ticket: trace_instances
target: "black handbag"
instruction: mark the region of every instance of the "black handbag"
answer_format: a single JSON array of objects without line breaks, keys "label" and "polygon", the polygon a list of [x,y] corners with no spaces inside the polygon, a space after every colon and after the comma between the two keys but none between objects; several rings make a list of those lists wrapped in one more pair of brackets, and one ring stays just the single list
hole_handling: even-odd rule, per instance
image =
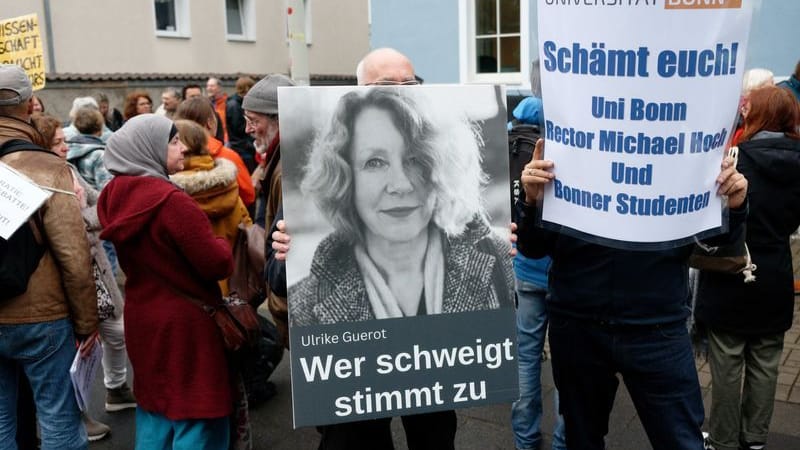
[{"label": "black handbag", "polygon": [[[741,273],[744,277],[744,282],[748,283],[756,280],[754,273],[758,267],[752,261],[746,242],[746,232],[742,232],[738,239],[732,243],[717,247],[706,245],[695,238],[695,246],[689,260],[689,266],[700,270],[734,274]],[[734,160],[735,165],[738,161],[738,147],[731,147],[728,153]]]}]

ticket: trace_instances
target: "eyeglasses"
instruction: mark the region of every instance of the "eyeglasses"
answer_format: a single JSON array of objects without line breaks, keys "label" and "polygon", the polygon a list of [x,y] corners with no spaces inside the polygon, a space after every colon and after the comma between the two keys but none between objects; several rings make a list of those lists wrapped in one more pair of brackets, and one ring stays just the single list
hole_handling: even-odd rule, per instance
[{"label": "eyeglasses", "polygon": [[260,116],[252,117],[246,114],[244,115],[245,123],[248,125],[255,126],[264,122],[268,120],[278,121],[278,114],[260,114]]},{"label": "eyeglasses", "polygon": [[400,81],[390,80],[380,80],[365,84],[368,86],[406,86],[419,85],[420,83],[415,79],[411,80]]}]

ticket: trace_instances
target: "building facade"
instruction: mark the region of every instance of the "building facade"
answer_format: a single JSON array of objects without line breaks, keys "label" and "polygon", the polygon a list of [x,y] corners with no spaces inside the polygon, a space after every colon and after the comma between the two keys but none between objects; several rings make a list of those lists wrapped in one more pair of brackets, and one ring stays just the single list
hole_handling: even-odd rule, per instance
[{"label": "building facade", "polygon": [[[58,116],[65,116],[72,98],[78,94],[89,95],[98,90],[106,92],[117,107],[128,90],[141,87],[150,91],[156,102],[162,88],[192,82],[204,85],[208,76],[221,77],[226,92],[233,92],[233,82],[239,74],[258,76],[275,72],[289,74],[291,61],[288,42],[287,22],[288,0],[102,0],[3,0],[0,19],[37,13],[45,56],[47,83],[40,95]],[[369,49],[368,0],[329,1],[304,0],[308,65],[312,83],[316,80],[329,81],[353,76],[356,64]]]},{"label": "building facade", "polygon": [[[3,2],[2,18],[38,13],[48,73],[249,73],[288,72],[290,61],[287,42],[286,1],[230,0],[16,0]],[[368,7],[366,0],[337,2],[305,0],[309,67],[311,74],[352,74],[358,61],[368,49]]]}]

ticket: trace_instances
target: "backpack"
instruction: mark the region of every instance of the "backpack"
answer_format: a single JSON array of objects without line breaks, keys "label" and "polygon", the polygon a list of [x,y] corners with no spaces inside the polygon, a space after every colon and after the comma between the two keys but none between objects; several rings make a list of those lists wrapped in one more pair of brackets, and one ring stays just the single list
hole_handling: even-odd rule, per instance
[{"label": "backpack", "polygon": [[512,127],[508,133],[509,164],[510,196],[512,216],[512,220],[517,221],[515,210],[515,203],[524,192],[520,180],[521,174],[525,166],[531,160],[536,142],[541,136],[539,125],[518,123],[512,120]]},{"label": "backpack", "polygon": [[[37,210],[33,216],[11,235],[8,240],[0,238],[0,302],[19,296],[27,290],[28,283],[33,273],[37,268],[40,260],[45,252],[45,247],[35,229],[44,230]],[[18,139],[8,141],[0,147],[0,157],[19,151],[42,151],[53,155],[53,153],[33,143]]]}]

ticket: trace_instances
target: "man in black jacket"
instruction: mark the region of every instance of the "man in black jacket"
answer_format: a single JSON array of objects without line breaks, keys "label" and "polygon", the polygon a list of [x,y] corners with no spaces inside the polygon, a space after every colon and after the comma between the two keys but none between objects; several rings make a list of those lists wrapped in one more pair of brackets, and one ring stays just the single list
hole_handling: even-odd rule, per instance
[{"label": "man in black jacket", "polygon": [[[391,418],[378,419],[330,425],[317,427],[322,436],[318,449],[323,450],[359,450],[364,449],[375,450],[394,448],[390,426]],[[454,441],[457,429],[457,416],[453,410],[402,416],[402,420],[408,446],[411,450],[432,448],[446,450],[455,448]],[[356,70],[358,85],[414,85],[418,84],[412,63],[405,55],[391,48],[379,48],[368,53],[359,63]],[[290,237],[286,232],[286,226],[282,218],[283,212],[281,208],[270,231],[268,260],[265,275],[285,296],[286,290],[284,261],[289,248]]]},{"label": "man in black jacket", "polygon": [[235,86],[236,91],[234,95],[229,96],[226,102],[226,129],[228,133],[228,146],[240,155],[246,166],[251,173],[255,170],[256,164],[254,157],[255,151],[253,143],[253,139],[246,131],[246,125],[244,111],[242,107],[243,99],[255,82],[252,78],[245,76],[237,79]]},{"label": "man in black jacket", "polygon": [[[563,234],[536,227],[537,199],[541,199],[544,185],[554,179],[554,162],[542,159],[544,140],[537,142],[533,160],[525,168],[521,178],[525,191],[525,200],[516,204],[520,219],[517,248],[525,256],[539,258],[549,254],[553,260],[547,306],[550,316],[550,344],[555,382],[560,394],[560,408],[565,420],[567,447],[571,449],[605,449],[604,440],[620,374],[629,392],[654,450],[701,450],[703,446],[701,427],[704,417],[703,403],[685,320],[688,315],[688,261],[692,246],[656,251],[622,250],[591,243]],[[746,214],[747,180],[737,172],[730,158],[725,158],[718,179],[718,195],[727,195],[730,208],[729,233],[717,238],[718,243],[732,240],[741,231]]]}]

